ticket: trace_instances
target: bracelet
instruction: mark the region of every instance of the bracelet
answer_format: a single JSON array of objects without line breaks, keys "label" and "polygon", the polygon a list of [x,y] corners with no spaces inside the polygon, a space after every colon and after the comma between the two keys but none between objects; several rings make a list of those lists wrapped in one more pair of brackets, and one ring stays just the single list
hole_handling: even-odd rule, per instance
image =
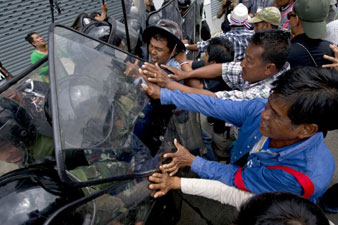
[{"label": "bracelet", "polygon": [[188,61],[182,61],[184,62],[180,63],[180,66],[182,66],[186,64],[190,64],[189,63]]}]

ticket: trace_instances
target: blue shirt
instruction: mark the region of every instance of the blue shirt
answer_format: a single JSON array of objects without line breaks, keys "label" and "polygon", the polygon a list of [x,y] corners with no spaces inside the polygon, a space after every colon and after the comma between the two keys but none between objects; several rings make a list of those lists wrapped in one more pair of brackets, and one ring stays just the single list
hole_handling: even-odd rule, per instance
[{"label": "blue shirt", "polygon": [[[310,199],[313,201],[324,193],[333,175],[335,165],[334,158],[324,143],[323,134],[319,132],[309,138],[303,140],[287,147],[277,149],[273,149],[265,145],[260,152],[250,154],[247,163],[244,167],[242,174],[243,181],[248,190],[256,194],[269,191],[286,191],[302,195],[303,189],[293,175],[278,169],[268,169],[267,166],[286,166],[294,169],[308,176],[313,182],[315,189],[313,194]],[[189,94],[182,93],[176,90],[170,91],[166,89],[161,89],[161,104],[173,104],[183,109],[202,113],[208,116],[227,121],[241,128],[237,142],[231,156],[231,163],[235,162],[242,157],[252,149],[262,136],[259,131],[259,126],[261,119],[260,113],[264,110],[267,99],[255,99],[247,101],[238,101],[224,100],[203,95]],[[205,160],[197,156],[192,165],[192,170],[202,178],[218,180],[230,186],[235,186],[234,180],[234,176],[239,167],[232,164],[223,164]]]}]

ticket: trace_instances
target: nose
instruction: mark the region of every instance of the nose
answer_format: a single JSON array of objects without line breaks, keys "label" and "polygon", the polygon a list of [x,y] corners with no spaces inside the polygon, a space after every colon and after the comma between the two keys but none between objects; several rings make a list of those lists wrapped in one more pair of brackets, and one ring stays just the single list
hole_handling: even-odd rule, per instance
[{"label": "nose", "polygon": [[245,62],[244,64],[245,58],[244,56],[244,59],[241,61],[240,66],[243,68],[245,68]]},{"label": "nose", "polygon": [[269,120],[271,116],[271,113],[268,111],[270,110],[264,109],[263,113],[262,111],[261,114],[262,119],[267,120]]}]

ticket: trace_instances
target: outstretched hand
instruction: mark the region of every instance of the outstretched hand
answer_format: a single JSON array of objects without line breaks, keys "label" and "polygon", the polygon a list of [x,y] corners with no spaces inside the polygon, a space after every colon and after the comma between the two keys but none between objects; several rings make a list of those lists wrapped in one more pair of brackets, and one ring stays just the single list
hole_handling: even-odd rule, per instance
[{"label": "outstretched hand", "polygon": [[[146,83],[148,84],[142,83],[141,85],[143,89],[148,95],[150,97],[153,99],[160,99],[161,89],[157,84],[149,82]],[[142,70],[140,68],[139,71],[140,76],[145,77]]]},{"label": "outstretched hand", "polygon": [[170,80],[167,73],[163,70],[160,67],[157,63],[154,65],[149,63],[145,63],[142,67],[143,71],[144,74],[148,76],[147,80],[149,81],[157,84],[161,87],[165,88],[169,82]]},{"label": "outstretched hand", "polygon": [[159,167],[165,169],[166,172],[170,172],[170,176],[172,176],[177,173],[180,168],[185,167],[191,167],[193,162],[195,158],[195,156],[190,153],[185,147],[178,143],[177,139],[175,139],[174,142],[174,144],[177,149],[178,150],[174,153],[168,153],[164,154],[163,158],[172,158],[172,161]]},{"label": "outstretched hand", "polygon": [[160,168],[161,172],[162,173],[153,173],[150,177],[149,175],[149,180],[153,183],[149,185],[149,189],[154,190],[158,190],[151,195],[155,198],[160,197],[164,195],[169,191],[173,189],[180,189],[180,178],[178,177],[170,177],[166,171],[162,168]]},{"label": "outstretched hand", "polygon": [[330,43],[330,48],[331,48],[335,55],[335,57],[333,57],[326,55],[323,56],[324,58],[332,62],[332,64],[327,64],[322,66],[322,67],[327,68],[334,68],[337,72],[338,70],[338,46],[331,44]]},{"label": "outstretched hand", "polygon": [[126,62],[126,68],[124,72],[125,75],[128,76],[135,78],[138,77],[139,73],[138,74],[139,65],[138,67],[139,61],[140,60],[135,60],[135,62],[134,63],[128,62],[130,61]]},{"label": "outstretched hand", "polygon": [[165,65],[161,65],[162,67],[167,69],[173,73],[173,74],[168,75],[168,77],[173,79],[177,81],[183,80],[189,78],[188,76],[188,72],[183,71],[175,67],[173,67]]}]

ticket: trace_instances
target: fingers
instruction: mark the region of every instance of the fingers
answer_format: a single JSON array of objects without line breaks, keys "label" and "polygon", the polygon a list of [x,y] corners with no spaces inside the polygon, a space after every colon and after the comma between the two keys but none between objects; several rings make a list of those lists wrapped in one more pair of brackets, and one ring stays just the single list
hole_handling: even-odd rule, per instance
[{"label": "fingers", "polygon": [[162,64],[161,63],[161,67],[165,68],[174,73],[175,72],[175,68],[176,70],[177,68],[169,66]]},{"label": "fingers", "polygon": [[154,183],[153,183],[149,185],[149,189],[152,190],[158,190],[162,188],[162,184]]},{"label": "fingers", "polygon": [[149,175],[149,180],[154,183],[158,184],[162,183],[162,178],[160,177],[156,177],[152,175],[150,177]]},{"label": "fingers", "polygon": [[326,55],[322,56],[326,59],[332,61],[330,62],[338,63],[338,59],[337,58]]},{"label": "fingers", "polygon": [[177,167],[174,171],[169,174],[170,177],[171,175],[171,177],[175,175],[177,173],[179,169]]},{"label": "fingers", "polygon": [[161,197],[165,195],[165,193],[161,191],[157,191],[159,192],[155,192],[153,196],[155,198]]},{"label": "fingers", "polygon": [[181,148],[182,146],[182,145],[178,143],[177,139],[175,137],[174,142],[174,144],[177,149]]}]

